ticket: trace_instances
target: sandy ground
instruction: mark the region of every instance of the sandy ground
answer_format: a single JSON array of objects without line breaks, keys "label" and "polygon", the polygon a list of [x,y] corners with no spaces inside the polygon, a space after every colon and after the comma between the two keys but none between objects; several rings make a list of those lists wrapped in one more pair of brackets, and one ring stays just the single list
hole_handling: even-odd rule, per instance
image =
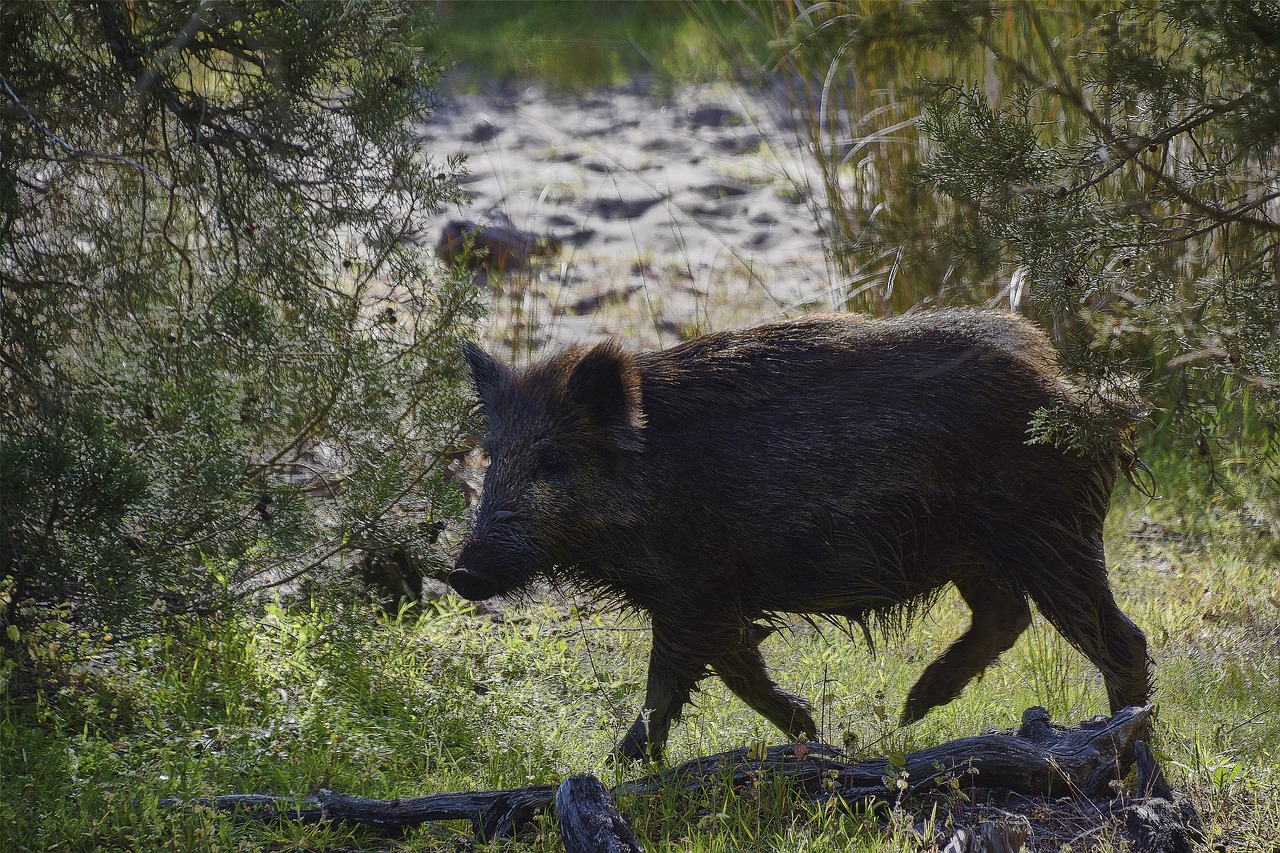
[{"label": "sandy ground", "polygon": [[465,154],[471,202],[439,219],[432,240],[448,219],[503,223],[564,241],[561,253],[489,281],[494,307],[487,331],[490,345],[519,362],[553,347],[614,337],[633,347],[657,348],[709,331],[840,305],[843,293],[832,281],[822,250],[821,219],[784,99],[778,92],[722,88],[687,89],[660,96],[644,81],[623,88],[564,96],[533,85],[514,85],[483,94],[450,96],[418,134],[426,151],[437,158]]}]

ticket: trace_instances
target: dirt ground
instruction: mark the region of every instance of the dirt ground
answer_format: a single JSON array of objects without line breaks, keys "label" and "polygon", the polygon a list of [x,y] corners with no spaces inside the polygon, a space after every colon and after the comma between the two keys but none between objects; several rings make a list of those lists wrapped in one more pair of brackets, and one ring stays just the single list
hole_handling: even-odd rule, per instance
[{"label": "dirt ground", "polygon": [[839,308],[845,294],[824,259],[819,185],[803,157],[782,91],[699,87],[660,94],[642,80],[622,88],[565,96],[534,85],[507,85],[485,93],[447,96],[438,112],[417,131],[426,152],[437,158],[465,154],[471,202],[440,217],[432,240],[450,219],[505,225],[562,242],[563,250],[524,269],[489,278],[494,305],[488,333],[490,345],[518,363],[551,347],[614,337],[633,347],[659,348],[705,332],[803,312]]}]

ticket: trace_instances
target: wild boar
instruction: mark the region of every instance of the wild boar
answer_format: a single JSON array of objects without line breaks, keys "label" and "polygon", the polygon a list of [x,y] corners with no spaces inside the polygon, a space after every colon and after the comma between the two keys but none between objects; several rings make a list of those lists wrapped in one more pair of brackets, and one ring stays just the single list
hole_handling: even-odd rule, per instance
[{"label": "wild boar", "polygon": [[573,348],[518,371],[469,344],[464,349],[489,431],[483,443],[490,459],[480,503],[449,580],[456,591],[471,601],[522,590],[538,575],[604,595],[647,613],[652,623],[652,646],[643,711],[616,749],[629,758],[658,755],[696,684],[711,671],[748,704],[792,737],[817,737],[810,704],[772,682],[758,646],[780,614],[843,618],[859,623],[914,611],[952,582],[973,613],[970,628],[925,670],[908,695],[901,719],[912,722],[953,698],[1016,640],[1031,622],[1028,596],[1057,630],[1097,666],[1104,678],[1112,711],[1146,701],[1151,690],[1145,636],[1118,608],[1108,583],[1101,532],[1118,466],[1117,454],[1086,455],[1029,440],[1029,421],[1043,407],[1087,405],[1058,368],[1050,342],[1029,323],[1011,314],[952,309],[882,321],[832,314],[712,334],[661,351],[630,354],[613,343]]}]

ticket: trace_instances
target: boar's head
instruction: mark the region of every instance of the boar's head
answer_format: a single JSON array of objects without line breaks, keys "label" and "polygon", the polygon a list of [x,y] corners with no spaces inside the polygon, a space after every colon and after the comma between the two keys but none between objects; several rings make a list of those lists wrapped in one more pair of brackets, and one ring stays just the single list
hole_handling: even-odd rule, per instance
[{"label": "boar's head", "polygon": [[489,433],[482,443],[489,459],[481,502],[448,581],[461,596],[476,601],[525,588],[537,575],[554,576],[557,567],[569,567],[580,561],[603,529],[626,522],[636,459],[644,443],[639,377],[631,357],[613,343],[575,348],[516,372],[472,344],[463,347]]}]

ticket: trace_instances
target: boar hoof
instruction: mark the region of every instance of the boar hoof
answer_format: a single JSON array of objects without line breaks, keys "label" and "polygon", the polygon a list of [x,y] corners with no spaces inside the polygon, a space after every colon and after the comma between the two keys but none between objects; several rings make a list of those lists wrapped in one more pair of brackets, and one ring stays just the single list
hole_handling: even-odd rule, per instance
[{"label": "boar hoof", "polygon": [[648,738],[646,729],[641,721],[637,722],[615,747],[613,754],[616,759],[630,761],[644,761],[650,758]]}]

